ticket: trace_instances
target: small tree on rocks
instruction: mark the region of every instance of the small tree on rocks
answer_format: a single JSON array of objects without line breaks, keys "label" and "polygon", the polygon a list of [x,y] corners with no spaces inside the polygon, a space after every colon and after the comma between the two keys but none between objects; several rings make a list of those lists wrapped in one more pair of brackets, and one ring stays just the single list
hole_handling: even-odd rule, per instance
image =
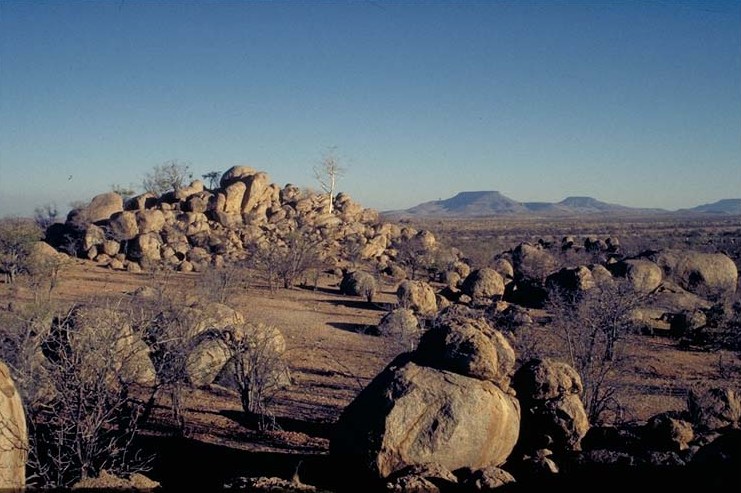
[{"label": "small tree on rocks", "polygon": [[330,215],[333,211],[333,203],[337,180],[344,174],[345,170],[341,165],[339,159],[335,153],[335,148],[331,148],[325,155],[320,165],[313,167],[314,176],[322,189],[328,196],[328,212]]},{"label": "small tree on rocks", "polygon": [[142,185],[146,191],[159,196],[170,190],[177,190],[181,188],[185,185],[186,180],[192,179],[192,175],[189,164],[181,163],[175,160],[171,160],[159,165],[155,166],[152,172],[148,173],[143,180]]}]

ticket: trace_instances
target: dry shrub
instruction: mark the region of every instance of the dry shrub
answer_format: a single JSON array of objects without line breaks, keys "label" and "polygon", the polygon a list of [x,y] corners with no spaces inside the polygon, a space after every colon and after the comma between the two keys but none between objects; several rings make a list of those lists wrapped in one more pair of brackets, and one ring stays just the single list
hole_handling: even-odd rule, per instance
[{"label": "dry shrub", "polygon": [[104,468],[121,474],[146,470],[148,462],[132,444],[141,421],[142,406],[129,396],[134,382],[122,377],[127,360],[128,341],[123,341],[117,327],[108,316],[107,307],[95,312],[82,325],[75,317],[74,311],[58,312],[46,306],[34,305],[29,311],[7,314],[0,327],[0,358],[7,361],[23,399],[29,430],[28,486],[66,488],[83,478],[96,475]]},{"label": "dry shrub", "polygon": [[620,404],[616,399],[617,389],[609,383],[622,368],[622,341],[624,336],[633,330],[630,314],[642,301],[627,283],[617,282],[593,288],[583,292],[567,292],[556,289],[551,290],[546,308],[552,318],[549,324],[560,336],[560,357],[571,364],[580,374],[584,387],[583,399],[590,422],[599,423],[605,415],[621,415]]}]

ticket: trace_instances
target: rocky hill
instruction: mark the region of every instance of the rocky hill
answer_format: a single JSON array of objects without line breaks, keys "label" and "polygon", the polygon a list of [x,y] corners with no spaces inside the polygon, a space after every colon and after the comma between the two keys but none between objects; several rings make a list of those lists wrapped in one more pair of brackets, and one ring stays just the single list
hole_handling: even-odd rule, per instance
[{"label": "rocky hill", "polygon": [[52,225],[46,232],[46,241],[54,247],[71,255],[92,260],[111,269],[137,272],[162,265],[183,272],[200,272],[209,268],[262,256],[267,258],[310,247],[327,268],[337,267],[350,256],[384,269],[394,254],[394,242],[424,233],[380,220],[378,211],[362,207],[343,192],[334,196],[331,210],[328,195],[302,191],[292,183],[282,186],[270,182],[268,173],[245,166],[234,166],[223,174],[218,187],[209,190],[200,179],[160,196],[147,193],[124,200],[119,194],[112,192],[99,194],[83,207],[70,211],[65,222]]}]

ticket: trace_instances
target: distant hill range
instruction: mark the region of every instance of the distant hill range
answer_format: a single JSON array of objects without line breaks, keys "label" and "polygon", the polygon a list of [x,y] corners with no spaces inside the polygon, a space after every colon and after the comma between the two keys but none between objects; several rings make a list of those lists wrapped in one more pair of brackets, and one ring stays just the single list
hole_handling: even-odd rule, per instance
[{"label": "distant hill range", "polygon": [[569,197],[557,203],[543,202],[518,202],[496,191],[468,191],[459,193],[449,199],[426,202],[405,210],[385,211],[383,215],[399,217],[480,217],[502,215],[567,216],[590,214],[660,214],[685,213],[726,214],[741,214],[741,199],[725,199],[712,204],[705,204],[689,209],[683,209],[676,211],[648,208],[636,208],[603,202],[591,197]]},{"label": "distant hill range", "polygon": [[681,209],[677,212],[690,212],[710,214],[727,214],[732,215],[737,214],[741,214],[741,199],[724,199],[713,203],[700,205],[690,209]]}]

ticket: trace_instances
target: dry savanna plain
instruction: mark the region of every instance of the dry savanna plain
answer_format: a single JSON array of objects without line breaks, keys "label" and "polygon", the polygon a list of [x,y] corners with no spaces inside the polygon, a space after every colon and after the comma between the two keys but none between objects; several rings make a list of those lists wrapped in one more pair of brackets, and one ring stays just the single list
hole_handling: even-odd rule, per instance
[{"label": "dry savanna plain", "polygon": [[[48,300],[60,307],[89,302],[129,303],[136,293],[148,288],[170,299],[208,303],[219,289],[222,301],[241,312],[246,321],[276,326],[283,334],[291,384],[275,392],[266,403],[267,424],[246,418],[238,392],[213,383],[183,391],[177,417],[167,391],[157,395],[151,414],[139,425],[135,446],[152,457],[145,474],[168,489],[191,491],[237,487],[238,478],[270,477],[291,481],[294,487],[311,485],[319,490],[334,491],[338,478],[346,473],[332,462],[329,451],[335,425],[346,406],[399,354],[408,350],[408,341],[376,335],[374,329],[385,315],[400,303],[397,294],[400,278],[375,271],[378,286],[372,300],[341,293],[342,273],[332,268],[321,269],[309,282],[298,282],[289,288],[270,286],[260,271],[244,267],[230,282],[229,289],[219,288],[205,272],[179,272],[168,268],[131,272],[106,266],[91,259],[69,257]],[[579,246],[588,238],[619,238],[622,256],[633,256],[647,250],[673,249],[725,253],[741,267],[741,216],[664,214],[653,216],[584,216],[576,218],[531,218],[499,217],[468,219],[400,219],[400,225],[432,232],[439,244],[458,249],[473,268],[487,266],[498,256],[524,242],[560,245],[564,237],[571,236]],[[686,411],[688,391],[695,386],[741,389],[741,348],[730,345],[705,345],[688,343],[661,330],[638,330],[626,332],[620,339],[620,366],[605,376],[604,388],[611,388],[610,401],[603,416],[606,425],[642,423],[658,413]],[[568,355],[556,352],[557,342],[562,339],[546,306],[521,308],[527,319],[515,327],[501,327],[522,336],[525,341],[514,345],[520,365],[525,356],[542,355],[566,360]],[[35,287],[22,281],[0,284],[0,313],[7,318],[40,297]],[[445,279],[426,279],[437,292],[446,287]],[[590,478],[590,486],[599,489],[610,485],[603,479]],[[135,397],[145,400],[149,395],[144,391]],[[737,467],[735,483],[741,485]]]}]

